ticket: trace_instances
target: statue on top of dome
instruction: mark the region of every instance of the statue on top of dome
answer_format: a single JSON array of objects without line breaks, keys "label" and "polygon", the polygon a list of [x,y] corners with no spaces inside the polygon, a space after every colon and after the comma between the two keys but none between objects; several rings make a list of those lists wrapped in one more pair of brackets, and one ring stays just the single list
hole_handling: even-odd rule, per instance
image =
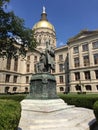
[{"label": "statue on top of dome", "polygon": [[46,10],[45,6],[44,5],[43,8],[43,13],[46,13],[45,9]]}]

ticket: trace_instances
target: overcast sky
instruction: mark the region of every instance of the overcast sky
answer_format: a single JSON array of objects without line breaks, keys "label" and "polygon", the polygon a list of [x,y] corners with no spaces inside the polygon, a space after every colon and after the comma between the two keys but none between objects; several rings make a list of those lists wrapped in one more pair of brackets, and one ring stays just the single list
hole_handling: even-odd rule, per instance
[{"label": "overcast sky", "polygon": [[57,42],[57,46],[62,46],[60,45],[66,44],[67,40],[72,37],[79,33],[80,31],[85,29],[92,30],[97,30],[98,28],[98,0],[11,0],[10,4],[8,6],[8,10],[13,10],[17,16],[18,16],[24,19],[25,21],[25,26],[31,28],[35,25],[34,24],[40,20],[40,14],[41,16],[43,6],[45,6],[48,20],[50,22],[54,25],[56,32]]}]

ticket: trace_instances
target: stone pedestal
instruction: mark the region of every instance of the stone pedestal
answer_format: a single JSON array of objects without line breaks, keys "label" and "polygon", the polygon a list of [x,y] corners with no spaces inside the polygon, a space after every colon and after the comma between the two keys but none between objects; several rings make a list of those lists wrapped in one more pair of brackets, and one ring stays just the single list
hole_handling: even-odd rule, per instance
[{"label": "stone pedestal", "polygon": [[30,93],[27,97],[26,99],[21,102],[21,109],[22,107],[21,117],[18,130],[90,130],[90,126],[94,121],[95,123],[95,118],[92,110],[87,109],[83,108],[75,108],[77,107],[67,105],[62,99],[59,99],[56,93],[56,81],[54,76],[50,74],[46,73],[40,73],[32,76],[30,83]]},{"label": "stone pedestal", "polygon": [[30,92],[28,96],[27,95],[27,99],[57,99],[58,97],[56,93],[56,83],[55,76],[49,73],[36,73],[38,74],[33,74],[31,79],[30,82]]},{"label": "stone pedestal", "polygon": [[37,112],[48,113],[56,111],[59,111],[65,109],[72,108],[75,106],[71,105],[72,106],[65,104],[67,103],[63,103],[65,102],[61,99],[57,99],[45,100],[38,100],[26,99],[21,102],[22,110],[25,111],[30,111]]}]

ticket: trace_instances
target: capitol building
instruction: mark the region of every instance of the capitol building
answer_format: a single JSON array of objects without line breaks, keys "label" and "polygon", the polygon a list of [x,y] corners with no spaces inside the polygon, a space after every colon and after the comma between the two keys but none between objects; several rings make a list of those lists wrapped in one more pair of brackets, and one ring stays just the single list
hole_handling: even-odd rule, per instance
[{"label": "capitol building", "polygon": [[38,44],[34,51],[30,52],[28,51],[25,58],[21,57],[21,56],[17,58],[13,59],[6,59],[0,58],[0,93],[9,93],[7,92],[14,93],[29,92],[29,89],[30,85],[29,85],[31,77],[35,72],[36,63],[39,61],[40,53],[45,50],[46,46],[46,41],[49,41],[52,47],[54,48],[55,52],[55,60],[54,58],[55,64],[55,70],[51,71],[51,73],[55,75],[56,81],[56,86],[57,92],[67,93],[70,92],[80,92],[97,93],[98,91],[98,30],[92,31],[86,30],[82,30],[75,36],[69,39],[65,44],[66,45],[57,48],[56,45],[56,32],[54,26],[48,21],[47,14],[44,6],[43,9],[40,20],[36,23],[35,24],[32,29],[34,30],[34,36],[37,40]]}]

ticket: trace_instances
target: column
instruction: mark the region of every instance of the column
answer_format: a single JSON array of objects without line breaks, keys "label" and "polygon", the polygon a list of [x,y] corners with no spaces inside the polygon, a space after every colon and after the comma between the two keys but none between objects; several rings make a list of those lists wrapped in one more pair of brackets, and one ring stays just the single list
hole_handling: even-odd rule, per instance
[{"label": "column", "polygon": [[10,68],[13,72],[14,70],[14,59],[12,59],[11,62],[11,68]]},{"label": "column", "polygon": [[13,75],[10,75],[10,81],[8,82],[13,83]]},{"label": "column", "polygon": [[76,81],[75,80],[75,76],[73,72],[70,72],[70,82]]},{"label": "column", "polygon": [[88,43],[89,51],[89,56],[90,66],[93,66],[94,64],[94,60],[92,52],[92,43],[90,43],[89,45]]},{"label": "column", "polygon": [[85,80],[84,72],[81,72],[80,70],[80,80],[83,81]]},{"label": "column", "polygon": [[73,53],[72,49],[74,48],[69,48],[69,69],[75,68],[74,67],[74,63],[73,57]]},{"label": "column", "polygon": [[92,70],[90,72],[91,80],[96,79],[95,72],[96,71]]},{"label": "column", "polygon": [[82,45],[80,45],[79,48],[79,57],[80,67],[81,67],[85,66],[83,65],[83,61],[82,50]]}]

